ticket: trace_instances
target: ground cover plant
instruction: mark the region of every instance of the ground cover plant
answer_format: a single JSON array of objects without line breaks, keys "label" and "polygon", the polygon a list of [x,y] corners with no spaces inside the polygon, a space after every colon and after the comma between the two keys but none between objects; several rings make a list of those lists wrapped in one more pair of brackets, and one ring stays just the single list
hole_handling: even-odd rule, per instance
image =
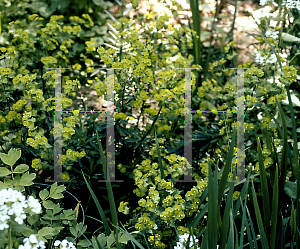
[{"label": "ground cover plant", "polygon": [[[117,1],[121,11],[118,17],[106,11],[112,22],[108,26],[111,38],[104,44],[93,38],[87,40],[84,34],[94,27],[94,21],[89,14],[84,13],[78,16],[49,15],[45,21],[43,11],[32,13],[25,19],[11,21],[8,14],[2,21],[0,83],[1,91],[0,142],[1,148],[0,187],[1,223],[0,248],[250,248],[299,248],[300,195],[298,149],[299,83],[299,67],[297,46],[299,42],[299,2],[260,2],[261,6],[269,4],[280,11],[274,16],[264,13],[257,21],[260,34],[257,38],[258,52],[254,61],[248,61],[241,65],[235,65],[235,41],[231,40],[225,47],[220,46],[223,57],[211,62],[209,52],[201,59],[201,20],[198,16],[198,1],[191,1],[193,25],[176,28],[168,23],[170,16],[151,11],[132,20],[126,17],[130,10],[138,7],[138,1],[128,3]],[[63,131],[62,179],[70,182],[45,184],[45,180],[53,179],[54,161],[54,116],[55,102],[54,93],[55,67],[71,69],[62,71],[62,109],[67,110],[72,104],[80,85],[95,89],[98,95],[108,96],[108,82],[114,79],[115,108],[114,117],[116,178],[125,182],[111,182],[106,170],[106,120],[98,120],[98,113],[81,113],[74,109],[63,115]],[[242,125],[236,120],[237,90],[236,71],[228,67],[244,68],[245,102],[244,131],[246,150],[245,180],[236,176],[239,149],[236,145],[237,126]],[[197,111],[192,120],[192,166],[184,156],[185,100],[186,71],[182,68],[191,68],[192,102]],[[180,182],[186,173],[186,167],[192,168],[194,183]],[[174,1],[168,4],[174,14],[182,8]],[[118,68],[111,77],[106,75],[109,68]],[[6,6],[23,9],[22,4],[9,5],[6,0]],[[73,49],[76,43],[85,49]],[[50,12],[60,8],[54,4]],[[97,6],[102,6],[99,1],[92,1]],[[216,110],[227,110],[222,115]],[[272,20],[277,22],[276,26],[270,25]],[[86,3],[82,9],[90,10]],[[96,181],[107,179],[105,184]]]}]

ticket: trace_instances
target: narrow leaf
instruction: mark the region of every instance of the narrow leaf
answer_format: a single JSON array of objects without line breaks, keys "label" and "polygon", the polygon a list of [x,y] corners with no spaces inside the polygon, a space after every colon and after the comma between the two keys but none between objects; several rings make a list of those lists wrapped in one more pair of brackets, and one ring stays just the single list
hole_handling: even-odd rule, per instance
[{"label": "narrow leaf", "polygon": [[269,194],[267,181],[266,170],[264,165],[262,152],[261,147],[260,140],[258,137],[258,144],[257,142],[258,148],[258,156],[260,175],[260,180],[262,192],[263,200],[263,214],[264,226],[266,233],[268,239],[269,237],[269,229],[270,215],[270,211]]},{"label": "narrow leaf", "polygon": [[257,199],[253,182],[252,183],[252,188],[253,202],[255,210],[256,218],[260,235],[261,236],[262,244],[262,248],[266,249],[270,248],[269,247],[265,231],[263,225],[263,224],[259,207]]},{"label": "narrow leaf", "polygon": [[217,231],[218,233],[217,221],[218,223],[217,216],[217,208],[218,202],[216,192],[217,185],[216,187],[214,179],[212,176],[211,166],[209,164],[209,171],[208,192],[208,216],[207,225],[208,235],[207,233],[208,239],[208,244],[209,248],[216,248],[217,244],[217,240],[218,236]]},{"label": "narrow leaf", "polygon": [[91,188],[84,175],[82,171],[82,173],[83,177],[90,192],[96,205],[101,218],[104,226],[106,235],[108,236],[110,235],[110,231],[108,223],[103,210],[96,196]]},{"label": "narrow leaf", "polygon": [[276,241],[277,238],[276,233],[277,224],[278,210],[278,168],[277,164],[275,165],[276,169],[274,182],[273,195],[272,201],[271,218],[271,224],[270,239],[270,243],[271,249],[275,249]]},{"label": "narrow leaf", "polygon": [[226,164],[221,178],[220,183],[218,190],[218,203],[221,203],[222,198],[226,185],[228,181],[228,176],[231,166],[233,155],[234,146],[236,143],[236,129],[233,129],[233,134],[227,159],[226,160]]}]

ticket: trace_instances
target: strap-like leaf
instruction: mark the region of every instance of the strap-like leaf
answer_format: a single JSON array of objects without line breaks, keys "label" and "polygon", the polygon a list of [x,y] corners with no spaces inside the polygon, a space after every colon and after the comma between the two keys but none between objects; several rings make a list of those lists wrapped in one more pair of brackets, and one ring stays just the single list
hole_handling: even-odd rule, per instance
[{"label": "strap-like leaf", "polygon": [[257,199],[253,182],[252,183],[252,189],[253,201],[256,217],[257,222],[260,235],[262,244],[262,248],[265,249],[269,249],[269,247],[265,231],[263,224],[261,215]]},{"label": "strap-like leaf", "polygon": [[274,181],[273,196],[272,201],[271,218],[271,222],[270,239],[270,243],[271,249],[275,249],[276,241],[277,238],[276,233],[277,224],[278,210],[278,166],[275,164],[276,169]]},{"label": "strap-like leaf", "polygon": [[267,238],[269,239],[269,232],[270,212],[270,208],[269,195],[267,179],[266,170],[264,165],[262,152],[261,147],[260,140],[258,137],[258,144],[257,142],[258,148],[258,156],[260,175],[260,180],[262,193],[263,199],[263,214],[264,226],[266,233]]}]

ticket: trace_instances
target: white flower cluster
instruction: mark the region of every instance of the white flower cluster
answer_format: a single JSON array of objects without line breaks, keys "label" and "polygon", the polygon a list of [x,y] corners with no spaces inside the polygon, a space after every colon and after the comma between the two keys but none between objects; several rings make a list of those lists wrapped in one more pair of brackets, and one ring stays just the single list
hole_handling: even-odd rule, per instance
[{"label": "white flower cluster", "polygon": [[26,238],[22,241],[25,242],[24,245],[21,245],[17,248],[20,249],[35,249],[44,248],[42,249],[46,248],[45,243],[44,241],[38,241],[35,235],[33,234],[28,238]]},{"label": "white flower cluster", "polygon": [[271,55],[266,61],[266,63],[270,63],[273,64],[277,62],[277,58],[275,54],[271,54]]},{"label": "white flower cluster", "polygon": [[[277,58],[275,54],[271,54],[268,58],[268,55],[266,55],[262,56],[262,52],[260,51],[258,51],[257,55],[256,53],[256,57],[255,61],[260,64],[268,63],[273,64],[277,62]],[[287,58],[287,54],[283,53],[284,54],[279,53],[279,56],[283,58],[283,59]],[[285,63],[281,64],[283,65],[287,64]]]},{"label": "white flower cluster", "polygon": [[262,52],[260,51],[256,54],[256,58],[255,61],[260,64],[266,63],[265,62],[268,57],[267,55],[263,56],[262,57]]},{"label": "white flower cluster", "polygon": [[265,37],[270,37],[274,39],[274,40],[278,38],[279,34],[279,31],[274,31],[274,32],[270,30],[267,30],[265,34],[267,36]]},{"label": "white flower cluster", "polygon": [[60,246],[61,249],[76,249],[76,248],[73,244],[72,242],[68,242],[65,238],[63,241],[56,240],[54,244],[55,248],[56,247]]},{"label": "white flower cluster", "polygon": [[[275,82],[277,85],[277,86],[281,88],[285,86],[285,85],[280,82],[279,80],[280,76],[275,76]],[[268,82],[272,84],[274,83],[274,79],[272,77],[271,79],[267,79],[267,83]]]},{"label": "white flower cluster", "polygon": [[300,10],[300,1],[298,0],[299,1],[293,0],[283,0],[282,5],[283,7],[290,8],[298,8],[296,9]]},{"label": "white flower cluster", "polygon": [[258,3],[262,6],[266,5],[269,1],[270,2],[275,6],[277,7],[278,6],[277,3],[272,0],[271,1],[269,0],[260,0],[260,3]]},{"label": "white flower cluster", "polygon": [[263,17],[269,18],[273,16],[272,14],[266,11],[260,11],[262,12],[258,13],[254,16],[256,21],[260,21],[257,19],[261,18],[265,18]]},{"label": "white flower cluster", "polygon": [[23,220],[26,218],[25,211],[24,209],[29,207],[33,212],[37,214],[41,212],[41,206],[39,202],[34,197],[30,196],[29,196],[28,200],[25,200],[25,196],[19,191],[10,188],[6,189],[2,189],[0,192],[0,230],[4,230],[4,229],[9,227],[10,226],[6,223],[11,218],[10,216],[15,216],[15,221],[19,224],[23,224]]},{"label": "white flower cluster", "polygon": [[[177,242],[177,245],[173,248],[176,249],[184,249],[186,248],[186,244],[188,240],[189,236],[189,234],[185,234],[180,236],[179,237],[179,242]],[[193,247],[193,239],[191,235],[190,240],[189,247]],[[200,241],[195,237],[197,236],[194,236],[195,242],[196,242]]]},{"label": "white flower cluster", "polygon": [[[176,249],[184,249],[186,248],[186,244],[188,240],[189,236],[189,234],[185,234],[180,236],[179,237],[179,242],[177,242],[177,245],[173,248]],[[193,248],[193,239],[191,235],[190,240],[189,248]],[[194,235],[195,242],[197,242],[200,240],[196,239],[196,236],[195,236]],[[219,245],[218,244],[216,249],[219,249]],[[199,248],[198,246],[197,248]]]}]

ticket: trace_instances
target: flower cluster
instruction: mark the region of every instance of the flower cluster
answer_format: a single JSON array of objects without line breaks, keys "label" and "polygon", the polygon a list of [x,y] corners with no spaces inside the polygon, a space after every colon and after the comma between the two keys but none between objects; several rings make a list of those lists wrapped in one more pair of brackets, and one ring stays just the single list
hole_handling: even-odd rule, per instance
[{"label": "flower cluster", "polygon": [[277,3],[276,3],[272,0],[260,0],[260,5],[264,6],[265,5],[270,2],[275,6],[278,6]]},{"label": "flower cluster", "polygon": [[26,238],[23,240],[24,244],[25,245],[19,245],[18,249],[37,249],[42,248],[42,249],[46,248],[45,243],[45,242],[41,240],[42,241],[38,241],[35,235],[33,234],[28,237],[30,238]]},{"label": "flower cluster", "polygon": [[282,5],[283,7],[290,8],[298,8],[296,9],[300,10],[300,1],[298,0],[299,1],[293,0],[283,0]]},{"label": "flower cluster", "polygon": [[37,135],[36,135],[34,139],[32,138],[27,138],[27,144],[31,145],[33,148],[38,149],[41,147],[44,148],[51,148],[51,146],[48,142],[48,140],[45,136]]},{"label": "flower cluster", "polygon": [[277,39],[279,35],[279,31],[278,30],[276,31],[267,30],[265,34],[267,36],[265,37],[270,37],[274,39]]},{"label": "flower cluster", "polygon": [[120,204],[119,209],[118,207],[118,211],[124,213],[124,214],[128,214],[129,212],[129,207],[128,209],[127,204],[129,204],[129,202],[123,202],[123,200]]},{"label": "flower cluster", "polygon": [[41,169],[47,168],[45,167],[49,164],[46,162],[40,162],[42,161],[38,158],[36,158],[32,160],[32,164],[31,167],[37,171]]},{"label": "flower cluster", "polygon": [[[193,241],[193,237],[188,234],[184,234],[184,235],[179,236],[179,242],[177,242],[177,245],[173,248],[176,249],[185,249],[188,241],[189,236],[190,237],[189,246],[189,248],[194,248],[194,241],[195,239],[195,243],[196,243],[199,241],[196,237],[195,235]],[[198,249],[200,248],[198,247],[197,247]]]},{"label": "flower cluster", "polygon": [[76,249],[76,248],[72,242],[68,242],[66,239],[62,241],[57,240],[54,242],[54,246],[57,247],[59,247],[61,249]]},{"label": "flower cluster", "polygon": [[33,196],[29,196],[28,200],[25,200],[25,196],[19,191],[10,188],[6,189],[2,189],[0,192],[0,230],[4,230],[4,229],[9,227],[8,222],[13,215],[15,218],[14,220],[19,224],[23,224],[23,221],[26,217],[25,213],[25,209],[28,208],[33,212],[37,214],[41,213],[41,206],[37,199],[36,200]]}]

